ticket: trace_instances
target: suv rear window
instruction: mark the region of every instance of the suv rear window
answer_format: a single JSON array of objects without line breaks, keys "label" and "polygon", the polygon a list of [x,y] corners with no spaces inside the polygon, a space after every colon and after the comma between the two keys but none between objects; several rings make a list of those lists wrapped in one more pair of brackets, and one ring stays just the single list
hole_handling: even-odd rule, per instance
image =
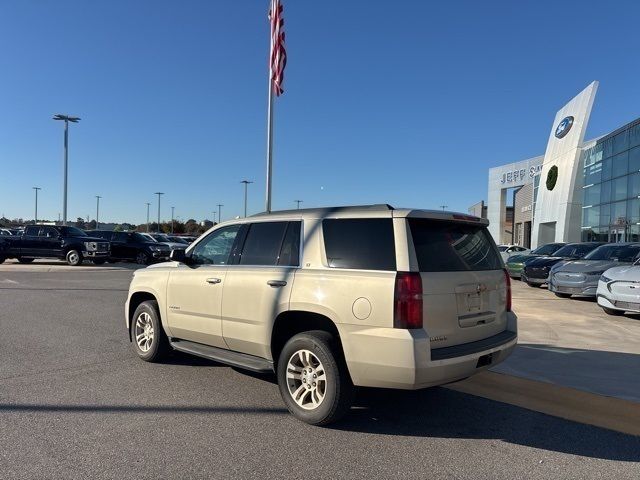
[{"label": "suv rear window", "polygon": [[467,271],[497,270],[502,268],[500,256],[485,227],[461,223],[424,219],[408,219],[420,272],[444,272]]},{"label": "suv rear window", "polygon": [[378,218],[370,219],[327,219],[322,222],[324,241],[328,265],[335,268],[340,268],[374,270],[396,270],[395,244],[392,219]]}]

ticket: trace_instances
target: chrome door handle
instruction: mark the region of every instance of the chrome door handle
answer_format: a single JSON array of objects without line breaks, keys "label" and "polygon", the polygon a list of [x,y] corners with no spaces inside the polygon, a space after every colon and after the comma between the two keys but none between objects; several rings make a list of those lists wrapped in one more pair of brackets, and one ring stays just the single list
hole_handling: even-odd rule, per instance
[{"label": "chrome door handle", "polygon": [[219,278],[207,278],[206,281],[207,283],[212,284],[217,284],[221,283],[221,279]]},{"label": "chrome door handle", "polygon": [[287,285],[287,283],[286,281],[276,280],[271,280],[267,281],[267,283],[269,286],[276,287],[282,287]]}]

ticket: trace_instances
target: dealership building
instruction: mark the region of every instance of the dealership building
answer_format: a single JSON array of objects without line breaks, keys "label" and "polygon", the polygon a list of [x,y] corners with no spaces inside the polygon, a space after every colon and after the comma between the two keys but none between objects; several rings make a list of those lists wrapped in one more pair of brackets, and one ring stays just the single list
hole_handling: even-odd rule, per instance
[{"label": "dealership building", "polygon": [[[551,242],[606,241],[614,242],[629,241],[640,241],[640,118],[601,137],[585,141],[584,137],[598,85],[595,80],[557,112],[544,155],[489,169],[487,204],[481,202],[469,208],[471,214],[488,218],[490,231],[497,243],[512,243],[531,248]],[[512,206],[507,206],[507,194],[512,194]]]}]

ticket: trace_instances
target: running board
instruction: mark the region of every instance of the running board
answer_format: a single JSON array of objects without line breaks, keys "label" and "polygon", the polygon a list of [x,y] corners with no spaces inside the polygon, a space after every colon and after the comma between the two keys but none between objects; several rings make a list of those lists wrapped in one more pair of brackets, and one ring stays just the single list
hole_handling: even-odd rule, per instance
[{"label": "running board", "polygon": [[259,357],[219,348],[189,341],[177,339],[170,339],[170,344],[172,348],[179,351],[240,368],[259,373],[274,373],[273,362]]}]

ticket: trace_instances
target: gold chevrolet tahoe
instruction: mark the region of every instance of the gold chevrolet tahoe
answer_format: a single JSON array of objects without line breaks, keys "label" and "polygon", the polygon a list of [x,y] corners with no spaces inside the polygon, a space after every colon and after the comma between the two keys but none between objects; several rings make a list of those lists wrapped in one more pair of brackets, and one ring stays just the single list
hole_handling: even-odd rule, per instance
[{"label": "gold chevrolet tahoe", "polygon": [[462,214],[374,205],[285,211],[257,215],[216,225],[185,250],[173,250],[170,261],[136,271],[128,295],[125,312],[127,330],[137,355],[145,361],[158,362],[173,349],[257,372],[275,371],[284,403],[296,418],[318,426],[336,421],[350,409],[354,386],[418,389],[460,380],[504,361],[517,343],[517,318],[511,310],[510,280],[485,220]]}]

